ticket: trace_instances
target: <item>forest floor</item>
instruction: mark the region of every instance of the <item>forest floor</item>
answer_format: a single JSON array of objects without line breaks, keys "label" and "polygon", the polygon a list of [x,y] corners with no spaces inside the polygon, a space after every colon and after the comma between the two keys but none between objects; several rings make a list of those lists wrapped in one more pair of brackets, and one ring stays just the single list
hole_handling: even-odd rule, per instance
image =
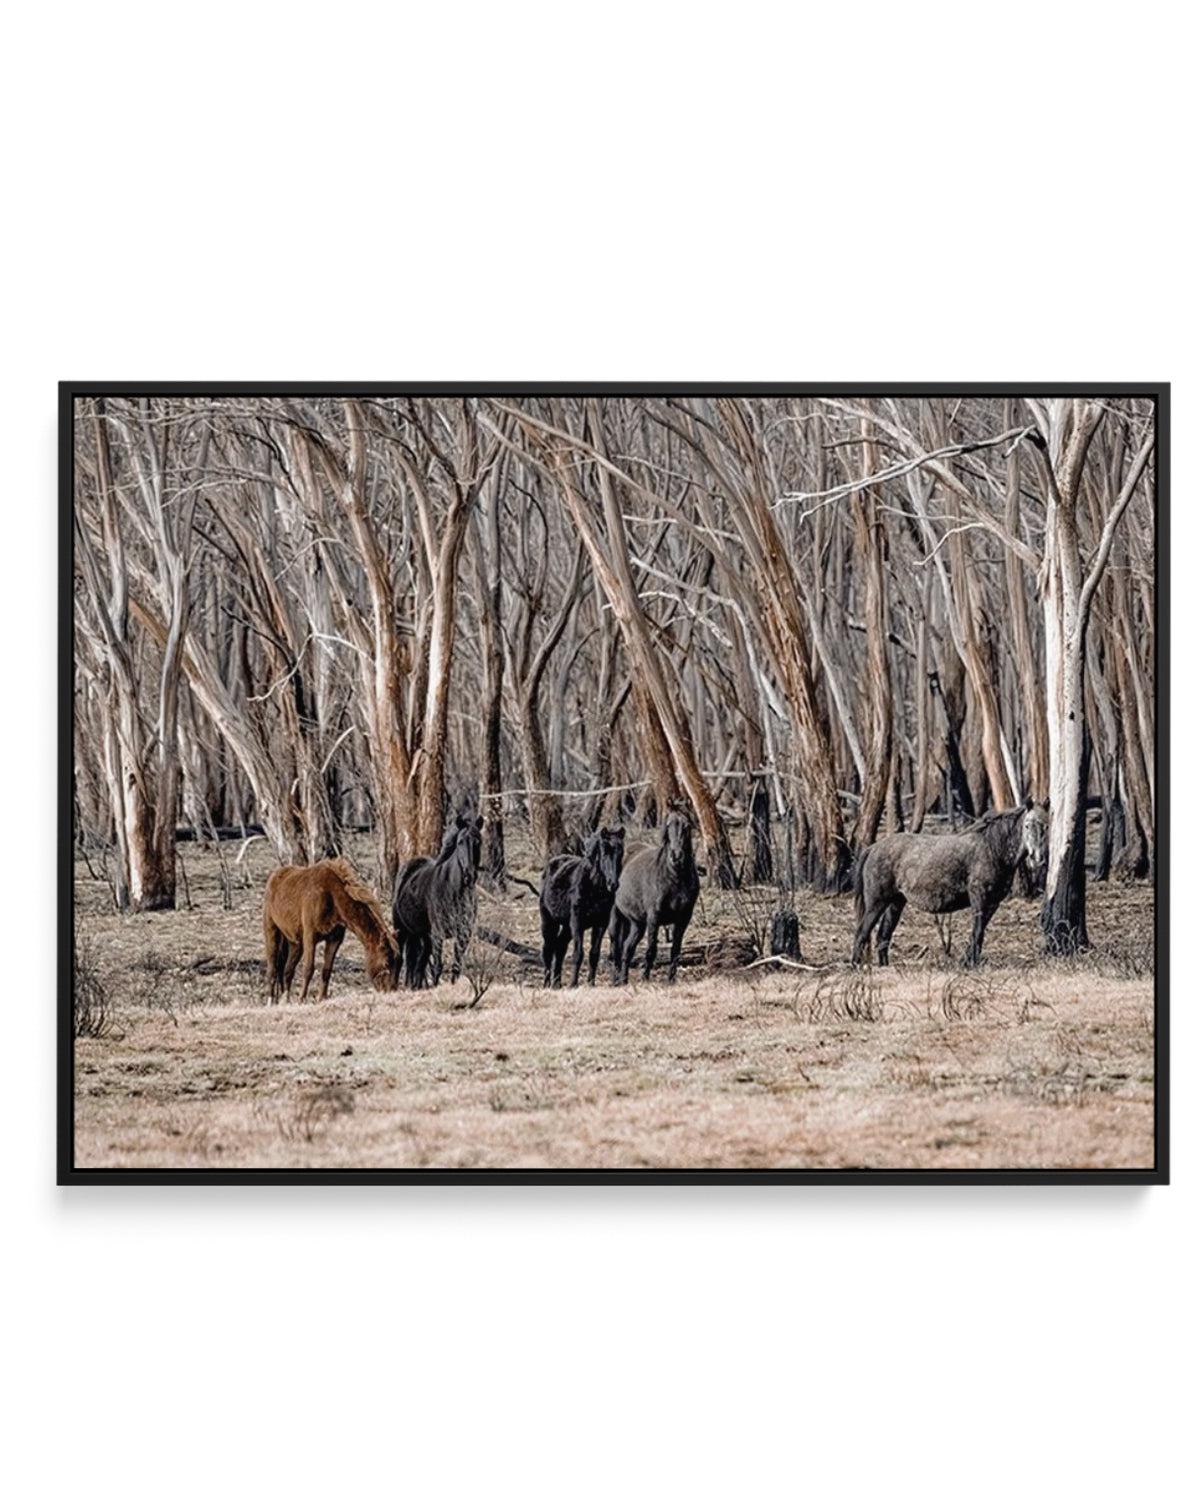
[{"label": "forest floor", "polygon": [[[271,857],[261,840],[238,863],[239,842],[220,847],[231,881],[226,908],[216,852],[182,845],[192,907],[171,914],[117,915],[105,884],[77,866],[76,899],[79,959],[109,1000],[105,1033],[75,1041],[76,1162],[79,1167],[512,1167],[1127,1168],[1154,1164],[1154,891],[1148,884],[1091,884],[1087,900],[1094,950],[1068,964],[1041,955],[1036,901],[1010,898],[989,927],[982,969],[958,969],[970,920],[956,916],[948,958],[935,919],[908,911],[893,942],[893,966],[852,971],[846,965],[854,925],[852,898],[798,895],[804,969],[715,972],[700,958],[714,941],[740,938],[767,919],[777,900],[768,888],[737,895],[703,890],[678,983],[554,991],[542,988],[540,966],[476,945],[471,976],[487,989],[473,1007],[467,980],[422,993],[369,991],[355,940],[343,946],[327,1002],[267,1004],[262,977],[261,896]],[[540,944],[536,900],[522,888],[501,899],[482,895],[480,917],[491,929],[534,948]],[[355,850],[369,876],[369,844]]]}]

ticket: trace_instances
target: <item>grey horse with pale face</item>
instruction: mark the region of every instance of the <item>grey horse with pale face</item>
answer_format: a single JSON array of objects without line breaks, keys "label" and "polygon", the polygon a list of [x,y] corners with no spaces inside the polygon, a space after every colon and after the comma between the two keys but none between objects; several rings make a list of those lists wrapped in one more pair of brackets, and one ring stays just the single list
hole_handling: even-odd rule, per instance
[{"label": "grey horse with pale face", "polygon": [[1048,808],[1028,802],[1025,806],[987,815],[963,832],[940,835],[898,833],[884,837],[861,853],[855,872],[857,926],[851,958],[856,965],[865,958],[875,929],[879,965],[887,965],[891,939],[906,905],[939,915],[971,908],[973,914],[972,936],[963,963],[969,967],[979,963],[987,924],[1011,889],[1014,874],[1023,859],[1036,869],[1045,861],[1048,827]]}]

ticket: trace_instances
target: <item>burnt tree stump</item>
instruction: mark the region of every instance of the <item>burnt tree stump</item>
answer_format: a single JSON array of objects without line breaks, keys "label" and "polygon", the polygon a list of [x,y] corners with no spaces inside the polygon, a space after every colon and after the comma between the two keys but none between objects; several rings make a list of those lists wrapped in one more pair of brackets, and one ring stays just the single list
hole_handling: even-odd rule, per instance
[{"label": "burnt tree stump", "polygon": [[801,957],[798,914],[792,909],[780,909],[773,915],[771,923],[770,954],[799,961]]}]

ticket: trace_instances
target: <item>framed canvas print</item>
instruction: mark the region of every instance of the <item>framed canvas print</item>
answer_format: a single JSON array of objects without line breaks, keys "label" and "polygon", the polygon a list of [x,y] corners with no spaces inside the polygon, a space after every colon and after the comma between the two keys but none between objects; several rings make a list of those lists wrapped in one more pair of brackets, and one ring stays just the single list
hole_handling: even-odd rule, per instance
[{"label": "framed canvas print", "polygon": [[64,383],[61,388],[60,1182],[406,1181],[1159,1182],[1167,1180],[1167,702],[1168,390],[1165,385],[364,385]]}]

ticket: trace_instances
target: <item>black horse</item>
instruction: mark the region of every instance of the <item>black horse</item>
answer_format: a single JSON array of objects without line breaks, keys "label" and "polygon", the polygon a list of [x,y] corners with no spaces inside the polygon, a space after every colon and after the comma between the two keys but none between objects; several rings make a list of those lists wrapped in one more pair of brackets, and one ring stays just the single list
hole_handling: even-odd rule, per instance
[{"label": "black horse", "polygon": [[398,877],[393,900],[393,920],[397,940],[405,960],[406,985],[411,989],[430,985],[430,963],[433,959],[432,985],[440,978],[442,940],[452,936],[455,946],[451,980],[457,979],[475,919],[475,887],[480,863],[482,818],[459,814],[447,828],[438,856],[411,858]]},{"label": "black horse", "polygon": [[890,941],[907,902],[936,915],[972,908],[974,914],[972,936],[963,964],[971,967],[979,962],[986,927],[1001,902],[1008,896],[1017,867],[1026,858],[1036,869],[1045,859],[1048,815],[1044,806],[1026,806],[987,815],[963,832],[936,836],[902,833],[889,835],[862,851],[855,870],[857,926],[851,960],[859,964],[868,950],[872,932],[878,923],[877,946],[879,965],[888,964]]},{"label": "black horse", "polygon": [[571,986],[578,985],[584,950],[583,939],[586,928],[592,928],[588,983],[594,986],[604,935],[607,929],[622,870],[624,851],[624,828],[601,828],[585,839],[582,856],[563,855],[552,858],[544,870],[539,898],[546,986],[561,987],[563,965],[568,942],[575,942]]},{"label": "black horse", "polygon": [[645,933],[649,935],[642,975],[648,981],[657,955],[657,936],[660,925],[672,927],[668,981],[675,981],[684,936],[699,893],[699,875],[693,855],[691,820],[685,808],[677,803],[670,804],[658,847],[635,855],[624,868],[613,907],[611,933],[614,984],[626,984],[636,947]]}]

